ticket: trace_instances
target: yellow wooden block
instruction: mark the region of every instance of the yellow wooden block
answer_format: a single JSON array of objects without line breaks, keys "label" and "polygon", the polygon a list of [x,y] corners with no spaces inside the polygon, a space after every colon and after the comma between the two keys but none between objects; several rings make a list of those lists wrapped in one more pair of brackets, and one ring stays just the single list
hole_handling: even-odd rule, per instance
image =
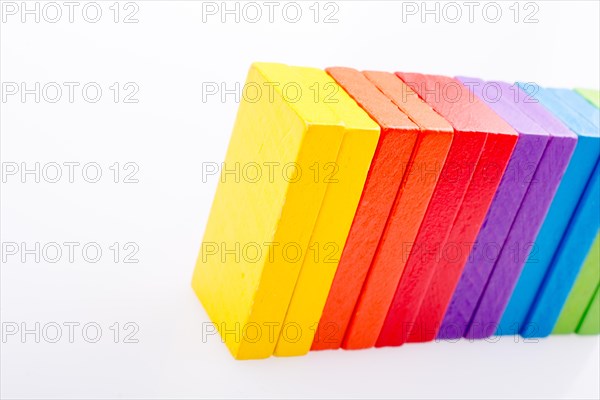
[{"label": "yellow wooden block", "polygon": [[[335,162],[345,132],[337,115],[314,99],[314,90],[308,87],[305,80],[289,67],[281,64],[255,63],[250,69],[246,85],[248,95],[242,99],[205,232],[192,283],[194,290],[233,356],[238,359],[266,358],[273,353],[320,208],[327,186],[323,179],[315,179],[314,166]],[[259,89],[262,94],[255,97]]]},{"label": "yellow wooden block", "polygon": [[332,78],[324,71],[312,68],[303,68],[295,67],[294,70],[303,75],[311,87],[320,89],[315,93],[324,107],[328,107],[338,116],[345,127],[344,138],[335,164],[320,167],[327,172],[322,178],[327,179],[328,185],[308,248],[284,322],[275,351],[275,356],[293,356],[307,354],[311,347],[316,329],[321,315],[348,235],[379,138],[380,128]]}]

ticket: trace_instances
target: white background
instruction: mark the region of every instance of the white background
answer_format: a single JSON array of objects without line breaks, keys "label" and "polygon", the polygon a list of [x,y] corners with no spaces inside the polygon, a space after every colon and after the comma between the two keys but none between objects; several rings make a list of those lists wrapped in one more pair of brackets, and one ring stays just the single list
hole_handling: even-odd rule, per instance
[{"label": "white background", "polygon": [[[1,344],[1,394],[3,398],[385,397],[396,398],[599,398],[599,337],[556,337],[529,344],[518,338],[474,342],[411,344],[402,347],[350,352],[336,351],[312,353],[305,357],[235,362],[218,337],[202,335],[208,319],[190,287],[191,276],[217,179],[202,179],[202,163],[222,162],[237,108],[234,95],[202,97],[207,83],[226,84],[228,89],[243,81],[251,61],[271,61],[318,67],[336,66],[473,76],[491,79],[534,81],[547,86],[599,88],[599,7],[597,1],[539,1],[526,9],[522,2],[516,23],[513,2],[500,2],[502,17],[496,24],[485,20],[480,3],[469,23],[468,9],[460,1],[463,17],[456,24],[429,16],[403,14],[402,2],[337,1],[336,23],[324,23],[324,3],[316,24],[310,2],[301,2],[302,18],[297,24],[285,21],[279,5],[270,24],[266,6],[259,2],[264,15],[259,23],[235,22],[231,14],[223,24],[219,15],[203,15],[202,1],[136,1],[133,6],[121,3],[117,24],[111,2],[99,2],[102,13],[99,23],[86,22],[80,2],[70,24],[67,7],[59,2],[63,16],[56,24],[28,15],[4,13],[0,33],[0,77],[3,84],[25,82],[28,88],[53,82],[78,82],[71,104],[66,86],[59,102],[50,103],[56,92],[49,92],[36,103],[33,95],[4,97],[1,106],[1,156],[4,170],[15,163],[32,168],[39,163],[53,179],[52,163],[98,163],[103,175],[98,183],[86,183],[79,165],[70,184],[65,166],[59,183],[20,174],[5,177],[1,194],[2,243],[17,243],[20,249],[51,243],[78,242],[72,263],[65,252],[57,263],[48,262],[54,253],[40,259],[5,253],[1,269],[1,317],[4,328],[34,329],[37,322],[43,334],[37,344],[34,334],[6,336]],[[137,183],[114,182],[114,171],[108,168],[117,161],[122,169],[127,161],[138,166]],[[95,81],[103,90],[100,100],[94,104],[82,98],[81,86]],[[96,264],[83,259],[80,248],[90,242],[102,248],[102,258]],[[124,243],[138,245],[137,263],[123,263]],[[95,334],[92,328],[84,338],[81,327],[93,322],[103,330],[98,343],[87,343]],[[133,104],[122,101],[128,81],[139,88]],[[62,338],[51,344],[54,324],[62,325]],[[70,344],[66,322],[80,323]],[[137,325],[136,343],[124,343],[126,334]],[[137,8],[136,23],[123,23],[123,18]],[[110,87],[117,81],[121,90],[116,104]],[[534,24],[522,21],[538,5]],[[110,246],[117,241],[121,249],[117,261]],[[115,322],[119,323],[119,343],[114,343]],[[54,19],[54,10],[46,7],[47,19]],[[446,8],[446,18],[455,18],[454,10]],[[492,8],[486,18],[495,18]]]}]

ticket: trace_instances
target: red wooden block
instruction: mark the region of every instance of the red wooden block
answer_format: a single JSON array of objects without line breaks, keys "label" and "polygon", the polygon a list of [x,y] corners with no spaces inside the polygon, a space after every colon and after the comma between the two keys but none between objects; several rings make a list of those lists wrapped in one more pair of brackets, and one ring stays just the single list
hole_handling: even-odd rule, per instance
[{"label": "red wooden block", "polygon": [[405,298],[411,298],[410,304],[414,304],[414,297],[423,296],[428,284],[428,278],[421,279],[425,276],[431,277],[438,255],[439,249],[445,243],[470,181],[474,168],[465,168],[465,164],[475,166],[485,143],[486,135],[482,133],[473,132],[455,131],[453,140],[445,163],[441,172],[441,176],[436,187],[420,228],[409,256],[402,276],[397,288],[404,288]]},{"label": "red wooden block", "polygon": [[[463,173],[473,173],[465,194],[464,177],[459,183],[449,175],[440,180],[439,189],[455,194],[444,206],[442,191],[436,199],[435,207],[428,210],[427,221],[438,221],[441,225],[436,229],[426,228],[419,236],[417,245],[427,248],[423,253],[416,245],[409,258],[408,267],[397,289],[376,346],[399,345],[407,341],[411,330],[417,339],[429,337],[441,321],[430,321],[426,312],[422,319],[416,320],[424,298],[444,298],[446,293],[452,293],[504,172],[518,137],[515,131],[457,80],[446,77],[416,74],[396,73],[400,78],[412,88],[455,128],[456,146],[476,146],[465,153],[451,151],[452,161],[458,164]],[[485,139],[478,162],[474,155],[481,146]],[[448,224],[453,214],[456,216],[448,233]],[[435,304],[445,309],[448,304]],[[460,193],[464,193],[461,204]]]}]

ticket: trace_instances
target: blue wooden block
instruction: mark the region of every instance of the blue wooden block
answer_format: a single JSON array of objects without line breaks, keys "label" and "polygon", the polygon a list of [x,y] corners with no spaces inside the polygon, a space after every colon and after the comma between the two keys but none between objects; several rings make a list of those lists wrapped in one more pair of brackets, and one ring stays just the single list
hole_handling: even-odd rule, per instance
[{"label": "blue wooden block", "polygon": [[[585,117],[593,118],[596,111],[588,102],[581,102],[571,96],[574,92],[558,89],[538,89],[532,96],[551,111],[578,135],[578,143],[570,163],[530,255],[500,325],[503,333],[510,333],[510,329],[519,331],[523,337],[543,337],[550,334],[555,324],[573,283],[597,232],[600,224],[598,198],[594,193],[597,188],[597,165],[600,152],[600,136],[598,126]],[[515,313],[514,304],[520,304],[520,313]],[[532,85],[519,85],[527,91]],[[532,293],[535,293],[535,300],[531,303]]]},{"label": "blue wooden block", "polygon": [[582,96],[573,90],[565,89],[553,89],[554,93],[559,95],[561,100],[571,108],[576,111],[597,127],[600,127],[600,108],[593,105]]},{"label": "blue wooden block", "polygon": [[598,232],[600,225],[600,164],[597,163],[594,173],[567,230],[550,268],[545,277],[533,307],[530,311],[525,323],[538,328],[540,333],[530,335],[525,337],[547,336],[552,332],[564,304]]}]

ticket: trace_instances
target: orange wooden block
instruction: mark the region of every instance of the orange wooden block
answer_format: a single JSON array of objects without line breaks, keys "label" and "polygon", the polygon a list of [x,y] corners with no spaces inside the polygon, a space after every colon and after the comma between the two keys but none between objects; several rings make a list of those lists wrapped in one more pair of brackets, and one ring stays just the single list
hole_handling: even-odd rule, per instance
[{"label": "orange wooden block", "polygon": [[452,127],[427,105],[395,75],[381,72],[365,72],[368,78],[419,126],[419,135],[401,187],[396,198],[353,315],[344,339],[343,348],[350,349],[368,348],[375,345],[397,286],[404,269],[413,243],[418,232],[449,150],[452,139]]},{"label": "orange wooden block", "polygon": [[326,70],[348,93],[381,127],[380,139],[366,180],[361,199],[356,212],[315,336],[312,347],[313,350],[339,348],[351,317],[395,198],[402,181],[419,133],[419,128],[367,79],[361,72],[347,68],[330,68]]}]

